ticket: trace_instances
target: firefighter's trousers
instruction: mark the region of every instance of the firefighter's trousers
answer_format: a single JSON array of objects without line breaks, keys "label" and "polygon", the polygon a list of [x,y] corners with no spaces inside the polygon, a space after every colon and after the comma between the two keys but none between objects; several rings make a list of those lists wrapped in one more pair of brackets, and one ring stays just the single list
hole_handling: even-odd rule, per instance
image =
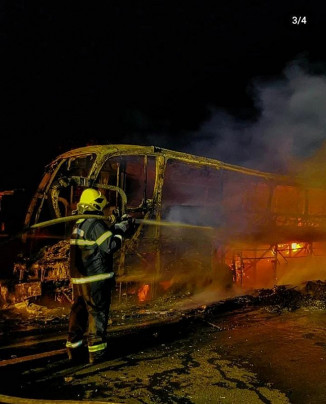
[{"label": "firefighter's trousers", "polygon": [[73,292],[74,300],[71,309],[69,320],[68,338],[66,346],[71,349],[77,348],[83,345],[83,341],[86,336],[89,353],[102,352],[106,349],[106,331],[108,322],[108,318],[111,300],[111,290],[113,285],[112,278],[104,280],[82,284],[73,284]]}]

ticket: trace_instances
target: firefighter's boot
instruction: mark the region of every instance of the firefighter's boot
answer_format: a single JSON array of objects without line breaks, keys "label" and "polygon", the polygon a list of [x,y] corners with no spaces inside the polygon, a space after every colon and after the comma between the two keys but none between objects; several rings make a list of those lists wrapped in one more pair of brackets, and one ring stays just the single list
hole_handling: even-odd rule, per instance
[{"label": "firefighter's boot", "polygon": [[66,349],[69,361],[76,363],[79,363],[85,360],[85,348],[82,340],[74,343],[69,341],[66,342]]},{"label": "firefighter's boot", "polygon": [[89,363],[91,364],[95,364],[103,361],[105,358],[107,351],[107,343],[105,342],[100,344],[88,346],[89,356]]}]

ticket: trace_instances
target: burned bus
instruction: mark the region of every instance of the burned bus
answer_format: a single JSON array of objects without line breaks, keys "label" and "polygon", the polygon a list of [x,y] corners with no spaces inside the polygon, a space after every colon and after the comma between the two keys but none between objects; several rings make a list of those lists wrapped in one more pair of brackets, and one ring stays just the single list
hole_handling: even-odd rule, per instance
[{"label": "burned bus", "polygon": [[[46,167],[44,176],[29,206],[25,221],[26,228],[51,219],[70,216],[75,209],[82,191],[87,187],[94,187],[105,193],[110,204],[106,216],[114,210],[132,215],[137,221],[137,230],[115,256],[119,297],[137,294],[140,301],[144,301],[168,290],[175,291],[184,288],[191,291],[212,284],[225,288],[231,287],[232,280],[242,287],[261,287],[274,285],[286,271],[293,258],[301,258],[301,263],[309,257],[321,255],[326,217],[326,189],[309,187],[298,179],[259,171],[228,164],[212,159],[150,146],[120,145],[102,145],[75,149],[61,155]],[[43,247],[34,259],[22,259],[14,265],[24,292],[34,289],[26,287],[27,282],[52,283],[68,282],[69,238],[73,223],[68,222],[35,229],[24,236],[27,256],[32,257]]]}]

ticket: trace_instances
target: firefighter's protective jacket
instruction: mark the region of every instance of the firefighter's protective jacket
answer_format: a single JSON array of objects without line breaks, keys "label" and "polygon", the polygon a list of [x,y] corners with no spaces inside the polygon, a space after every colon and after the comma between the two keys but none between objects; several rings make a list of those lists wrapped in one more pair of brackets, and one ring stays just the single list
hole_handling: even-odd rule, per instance
[{"label": "firefighter's protective jacket", "polygon": [[72,233],[70,244],[70,258],[71,262],[70,267],[70,272],[72,283],[76,284],[94,282],[98,280],[109,278],[113,276],[113,253],[121,247],[122,239],[122,235],[112,233],[100,217],[97,219],[81,219],[77,221]]}]

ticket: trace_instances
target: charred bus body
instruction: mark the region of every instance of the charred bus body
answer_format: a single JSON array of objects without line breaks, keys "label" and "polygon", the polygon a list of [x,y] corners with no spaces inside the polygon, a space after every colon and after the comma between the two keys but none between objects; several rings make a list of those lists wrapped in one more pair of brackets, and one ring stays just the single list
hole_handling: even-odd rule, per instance
[{"label": "charred bus body", "polygon": [[[309,187],[296,179],[226,164],[219,161],[155,147],[123,145],[107,145],[86,147],[70,151],[60,156],[46,168],[45,174],[29,206],[25,221],[27,227],[47,220],[71,215],[75,209],[81,193],[86,187],[95,187],[105,193],[110,205],[110,210],[117,209],[122,213],[129,213],[136,219],[142,219],[135,233],[116,256],[116,266],[118,273],[119,298],[133,294],[142,302],[168,290],[173,291],[183,288],[193,291],[212,284],[223,289],[230,287],[230,279],[244,287],[261,287],[274,285],[287,269],[294,258],[301,258],[301,262],[323,250],[324,229],[326,222],[326,189]],[[25,238],[27,254],[31,256],[37,250],[52,240],[52,246],[44,249],[34,262],[20,262],[15,265],[15,270],[19,275],[22,288],[26,280],[44,283],[68,281],[68,241],[72,226],[71,222],[33,231]],[[160,226],[162,221],[171,223],[180,222],[189,226]],[[146,220],[154,220],[150,225]]]}]

